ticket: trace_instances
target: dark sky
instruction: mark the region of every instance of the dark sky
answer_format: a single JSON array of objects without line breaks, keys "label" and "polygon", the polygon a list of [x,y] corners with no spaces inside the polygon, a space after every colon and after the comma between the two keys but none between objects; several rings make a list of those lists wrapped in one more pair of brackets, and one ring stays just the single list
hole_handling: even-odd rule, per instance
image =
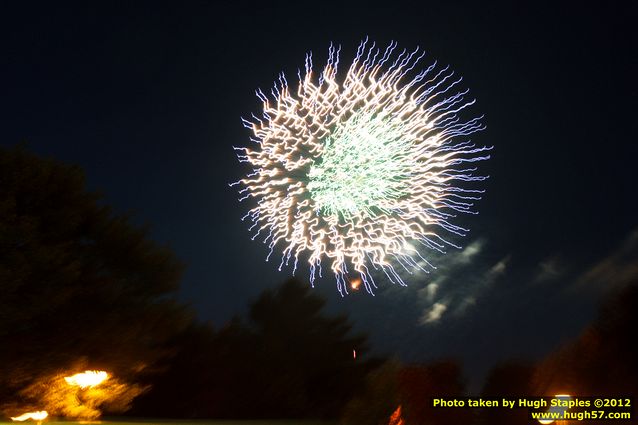
[{"label": "dark sky", "polygon": [[219,326],[246,307],[264,288],[274,286],[290,275],[265,262],[266,247],[252,240],[240,219],[246,210],[228,184],[243,175],[231,146],[248,144],[248,135],[239,118],[260,110],[253,89],[270,86],[281,70],[293,77],[310,49],[321,64],[330,42],[343,45],[342,63],[350,61],[359,41],[367,35],[382,46],[394,39],[404,48],[422,47],[433,60],[455,68],[478,101],[473,111],[484,113],[488,129],[474,139],[483,144],[494,145],[493,157],[482,169],[490,178],[484,199],[478,205],[481,214],[466,222],[473,230],[464,242],[464,249],[434,260],[440,269],[429,275],[412,278],[409,288],[392,287],[385,281],[374,298],[360,291],[342,299],[331,277],[318,282],[316,290],[329,299],[329,309],[349,313],[357,328],[368,333],[375,349],[413,362],[452,355],[464,361],[473,386],[491,364],[512,357],[535,359],[579,333],[594,316],[600,299],[627,274],[637,251],[636,220],[637,69],[636,6],[633,2],[594,6],[529,3],[455,5],[425,1],[401,4],[299,2],[283,5],[191,1],[187,2],[89,2],[85,4],[23,2],[1,6],[2,88],[0,95],[0,144],[8,147],[26,138],[32,151],[84,167],[90,189],[99,190],[118,211],[133,211],[136,223],[151,223],[153,239],[171,246],[188,266],[180,296],[194,305],[201,317]]}]

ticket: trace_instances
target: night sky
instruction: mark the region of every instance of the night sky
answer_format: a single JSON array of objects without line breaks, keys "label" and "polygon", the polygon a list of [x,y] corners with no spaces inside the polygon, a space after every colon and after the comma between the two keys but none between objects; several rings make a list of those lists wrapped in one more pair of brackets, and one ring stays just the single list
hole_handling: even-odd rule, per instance
[{"label": "night sky", "polygon": [[463,361],[473,389],[489,367],[508,358],[536,360],[578,334],[595,317],[600,300],[636,273],[638,260],[637,177],[637,42],[635,24],[638,14],[634,2],[594,6],[545,4],[459,5],[426,1],[410,4],[294,3],[283,5],[191,1],[174,3],[90,2],[86,4],[22,2],[2,7],[2,80],[0,122],[2,147],[26,140],[31,151],[84,167],[89,188],[104,193],[104,201],[120,212],[132,212],[136,224],[150,223],[152,239],[171,246],[187,267],[179,297],[193,305],[200,317],[220,327],[235,314],[242,314],[263,289],[276,286],[288,277],[291,271],[277,272],[275,262],[265,263],[266,247],[252,240],[241,218],[250,204],[238,204],[236,191],[228,186],[247,170],[237,162],[232,145],[248,145],[249,132],[241,125],[240,117],[260,112],[254,89],[269,87],[282,70],[292,83],[307,51],[313,51],[317,68],[324,62],[330,42],[342,45],[342,64],[351,61],[359,41],[367,36],[382,46],[395,39],[403,49],[421,46],[428,54],[424,65],[436,60],[459,73],[477,101],[472,111],[485,115],[487,130],[473,137],[479,144],[494,145],[492,157],[480,170],[490,175],[484,198],[476,205],[481,214],[462,221],[473,229],[460,250],[430,257],[438,269],[430,274],[411,278],[407,289],[382,280],[374,298],[363,291],[341,298],[331,276],[317,282],[316,290],[328,299],[330,312],[347,312],[358,330],[368,332],[373,350],[413,362],[453,356]]}]

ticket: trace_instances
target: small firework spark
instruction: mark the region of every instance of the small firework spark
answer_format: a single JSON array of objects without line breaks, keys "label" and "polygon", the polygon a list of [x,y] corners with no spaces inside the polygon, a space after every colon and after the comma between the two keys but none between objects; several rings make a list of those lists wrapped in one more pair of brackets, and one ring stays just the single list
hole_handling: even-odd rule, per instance
[{"label": "small firework spark", "polygon": [[253,116],[253,121],[244,120],[245,126],[253,131],[256,148],[237,148],[239,161],[252,165],[252,172],[235,184],[242,184],[241,200],[253,198],[258,202],[243,218],[252,220],[251,231],[269,247],[268,260],[276,249],[282,252],[279,269],[292,262],[293,274],[301,255],[308,257],[311,284],[321,272],[322,261],[328,261],[341,293],[348,292],[348,273],[355,271],[368,292],[372,293],[376,285],[372,275],[373,270],[383,271],[390,281],[405,285],[400,268],[410,273],[432,267],[422,255],[423,248],[443,252],[447,246],[457,246],[444,238],[445,234],[464,235],[467,230],[451,222],[456,213],[472,213],[473,202],[480,199],[481,190],[462,188],[458,184],[484,180],[469,163],[487,159],[489,147],[477,146],[465,137],[484,128],[478,117],[463,121],[458,114],[475,102],[463,99],[469,91],[456,89],[461,80],[445,67],[439,69],[435,63],[417,73],[416,67],[424,56],[420,50],[395,52],[397,44],[393,42],[383,51],[365,41],[359,46],[355,58],[344,77],[338,77],[339,49],[331,46],[327,63],[317,79],[312,72],[312,54],[306,55],[304,76],[299,72],[298,88],[293,92],[282,73],[268,97],[259,89],[257,95],[263,103],[262,117]]}]

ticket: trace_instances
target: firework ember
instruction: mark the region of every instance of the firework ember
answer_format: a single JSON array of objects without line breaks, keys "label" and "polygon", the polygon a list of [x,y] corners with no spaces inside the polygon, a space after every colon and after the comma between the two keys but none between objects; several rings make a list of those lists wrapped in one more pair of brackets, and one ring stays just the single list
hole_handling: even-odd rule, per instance
[{"label": "firework ember", "polygon": [[295,271],[301,254],[308,257],[311,283],[321,271],[322,261],[328,261],[341,293],[347,292],[348,272],[356,272],[369,293],[377,286],[372,276],[373,270],[383,271],[390,281],[405,284],[400,268],[410,273],[432,267],[422,255],[423,248],[442,252],[454,243],[444,238],[446,234],[463,236],[467,230],[451,222],[456,213],[470,213],[474,202],[480,198],[481,190],[463,188],[458,184],[484,180],[469,163],[488,159],[487,147],[474,145],[466,136],[483,129],[479,116],[465,121],[458,115],[475,101],[463,99],[469,91],[456,89],[461,81],[447,67],[439,69],[435,63],[417,73],[416,68],[425,54],[418,50],[396,53],[396,42],[382,51],[366,40],[359,47],[355,58],[344,77],[338,75],[339,49],[330,46],[327,64],[316,79],[312,69],[312,54],[307,54],[304,75],[300,73],[296,91],[290,88],[283,73],[268,98],[260,89],[256,93],[263,103],[263,115],[243,122],[254,133],[255,148],[237,148],[239,161],[251,164],[252,172],[235,184],[242,184],[241,200],[253,198],[257,204],[243,217],[252,220],[251,231],[269,247],[268,260],[276,249],[282,251],[279,269],[290,264]]}]

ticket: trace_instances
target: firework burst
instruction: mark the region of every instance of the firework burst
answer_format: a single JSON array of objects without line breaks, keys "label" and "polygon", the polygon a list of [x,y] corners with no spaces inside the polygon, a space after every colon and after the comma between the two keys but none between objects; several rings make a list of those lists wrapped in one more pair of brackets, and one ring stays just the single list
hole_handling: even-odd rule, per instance
[{"label": "firework burst", "polygon": [[328,262],[341,293],[347,292],[348,273],[357,273],[369,293],[376,287],[372,270],[382,270],[391,282],[405,285],[400,268],[410,273],[432,267],[421,253],[428,249],[443,252],[446,247],[455,245],[443,237],[450,234],[463,236],[467,230],[451,222],[457,212],[474,213],[471,208],[483,191],[458,187],[461,183],[484,180],[469,163],[487,159],[489,147],[475,145],[464,137],[484,128],[479,117],[463,121],[458,114],[475,102],[463,99],[469,91],[456,89],[460,82],[448,68],[438,68],[435,63],[418,72],[414,69],[425,55],[419,50],[397,52],[394,42],[382,51],[366,41],[360,44],[355,58],[344,77],[338,77],[340,49],[330,46],[327,64],[317,78],[313,74],[311,52],[306,56],[305,73],[298,72],[299,80],[296,91],[292,91],[282,72],[269,97],[258,89],[256,93],[263,103],[263,116],[242,121],[252,132],[256,148],[236,148],[239,160],[252,165],[252,172],[239,182],[241,199],[255,198],[257,204],[243,217],[253,222],[249,229],[269,247],[268,260],[276,249],[282,253],[279,269],[290,263],[295,271],[301,255],[309,262],[311,284],[321,272],[322,261]]}]

